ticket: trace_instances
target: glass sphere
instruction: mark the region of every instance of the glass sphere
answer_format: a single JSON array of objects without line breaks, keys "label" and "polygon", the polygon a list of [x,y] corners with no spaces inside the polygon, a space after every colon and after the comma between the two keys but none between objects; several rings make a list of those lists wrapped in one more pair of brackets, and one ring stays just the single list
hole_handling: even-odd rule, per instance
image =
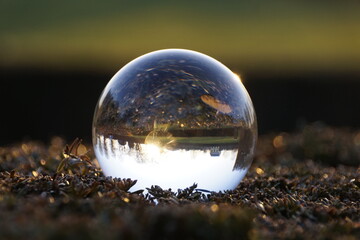
[{"label": "glass sphere", "polygon": [[234,189],[243,178],[252,161],[257,135],[256,115],[250,98],[239,77],[218,61],[206,55],[194,51],[178,49],[167,49],[149,53],[137,58],[126,65],[114,75],[102,93],[96,107],[93,122],[93,143],[95,153],[105,175],[122,178],[130,178],[139,182],[130,190],[144,189],[153,185],[158,185],[165,189],[170,188],[174,190],[186,188],[197,182],[199,189],[214,191]]}]

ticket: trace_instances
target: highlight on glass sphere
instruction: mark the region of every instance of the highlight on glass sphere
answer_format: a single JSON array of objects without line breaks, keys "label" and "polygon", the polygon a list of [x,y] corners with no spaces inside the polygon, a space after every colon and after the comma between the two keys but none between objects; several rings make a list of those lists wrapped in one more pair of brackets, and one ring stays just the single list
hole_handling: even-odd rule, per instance
[{"label": "highlight on glass sphere", "polygon": [[194,51],[179,49],[165,49],[143,55],[130,62],[117,72],[104,89],[96,107],[93,122],[93,141],[95,153],[105,175],[120,178],[130,178],[138,182],[131,190],[144,189],[153,185],[158,185],[164,189],[183,189],[197,183],[199,189],[205,189],[211,191],[222,191],[236,188],[246,173],[252,161],[257,135],[256,115],[250,98],[239,77],[218,61],[206,55]]}]

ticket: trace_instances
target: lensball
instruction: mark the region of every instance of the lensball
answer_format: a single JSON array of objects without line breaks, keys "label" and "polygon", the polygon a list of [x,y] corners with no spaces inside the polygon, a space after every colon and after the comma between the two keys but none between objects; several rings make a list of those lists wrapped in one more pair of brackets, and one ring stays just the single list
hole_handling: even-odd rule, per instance
[{"label": "lensball", "polygon": [[194,51],[179,49],[167,49],[148,53],[133,60],[117,72],[104,89],[96,107],[93,122],[93,143],[96,156],[105,175],[120,178],[130,178],[139,182],[130,190],[136,190],[157,185],[165,189],[182,189],[197,183],[199,189],[205,189],[211,191],[220,191],[234,189],[241,181],[252,162],[257,135],[257,125],[255,111],[251,100],[239,77],[218,61],[206,55]]}]

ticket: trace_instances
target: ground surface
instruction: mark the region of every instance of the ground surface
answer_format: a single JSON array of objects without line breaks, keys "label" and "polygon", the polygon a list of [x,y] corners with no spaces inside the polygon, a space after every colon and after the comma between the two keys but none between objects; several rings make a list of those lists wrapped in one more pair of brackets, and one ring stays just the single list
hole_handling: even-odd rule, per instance
[{"label": "ground surface", "polygon": [[133,193],[128,189],[134,182],[130,180],[123,180],[104,177],[98,167],[91,152],[88,154],[93,164],[87,164],[84,158],[75,160],[63,161],[64,140],[54,137],[49,144],[34,142],[26,142],[0,148],[0,239],[62,239],[66,238],[83,239],[255,239],[360,239],[360,131],[330,128],[321,124],[312,124],[293,134],[283,133],[260,136],[254,162],[246,177],[235,190],[221,193],[198,192],[192,187],[174,192],[155,187],[149,188],[149,194],[145,195],[139,192]]}]

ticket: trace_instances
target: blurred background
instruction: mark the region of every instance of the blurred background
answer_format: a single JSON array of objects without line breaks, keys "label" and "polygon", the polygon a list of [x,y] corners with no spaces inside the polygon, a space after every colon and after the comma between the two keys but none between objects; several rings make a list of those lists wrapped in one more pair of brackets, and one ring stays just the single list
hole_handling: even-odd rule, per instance
[{"label": "blurred background", "polygon": [[51,136],[59,135],[71,140],[77,136],[90,142],[92,116],[97,101],[106,84],[121,67],[133,59],[150,51],[167,48],[186,48],[204,53],[222,62],[241,77],[253,100],[258,117],[259,133],[294,131],[311,122],[320,121],[333,126],[360,128],[360,0],[328,1],[252,1],[247,3],[238,1],[157,1],[135,0],[130,1],[111,0],[104,2],[87,0],[71,1],[39,1],[0,0],[0,146],[27,139],[49,140]]}]

